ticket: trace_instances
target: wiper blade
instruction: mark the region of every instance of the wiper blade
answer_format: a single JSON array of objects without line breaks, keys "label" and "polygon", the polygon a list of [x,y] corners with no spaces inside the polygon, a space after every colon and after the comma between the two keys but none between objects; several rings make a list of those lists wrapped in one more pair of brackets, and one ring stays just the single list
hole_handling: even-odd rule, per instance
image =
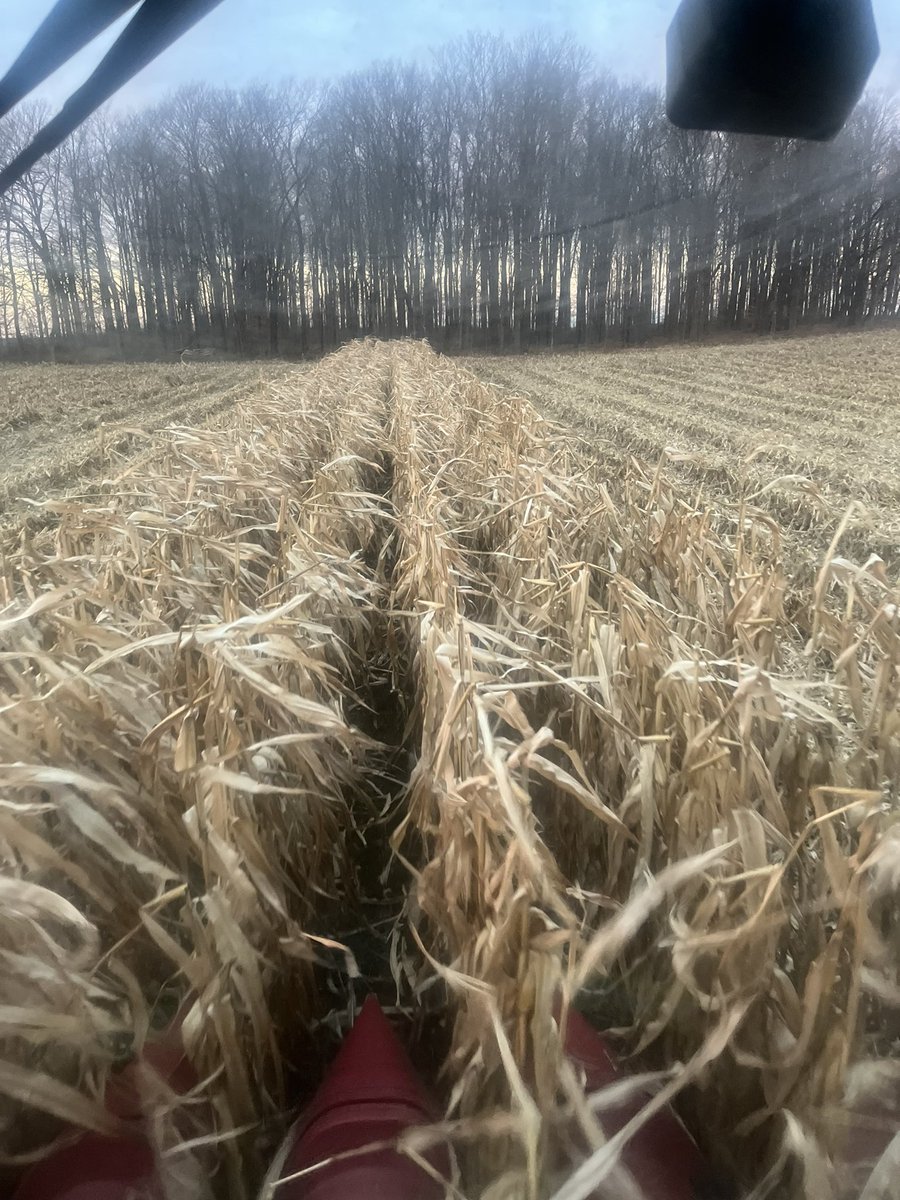
[{"label": "wiper blade", "polygon": [[[145,0],[90,77],[65,103],[59,113],[38,132],[32,141],[0,174],[0,194],[6,191],[44,155],[57,147],[90,115],[130,79],[218,4],[222,0]],[[131,7],[122,0],[109,0],[97,6],[90,2],[85,8],[101,7],[110,10],[118,4],[118,12],[111,15],[104,25],[93,25],[94,33],[85,35],[69,32],[69,50],[55,65],[59,65],[85,44],[117,15]],[[33,63],[54,61],[56,52],[43,50],[40,40],[58,5],[29,45]],[[73,9],[73,4],[66,0],[65,10]],[[20,57],[13,69],[19,67]]]},{"label": "wiper blade", "polygon": [[9,111],[59,67],[91,41],[121,15],[135,6],[138,0],[59,0],[0,83],[0,117],[6,115]]}]

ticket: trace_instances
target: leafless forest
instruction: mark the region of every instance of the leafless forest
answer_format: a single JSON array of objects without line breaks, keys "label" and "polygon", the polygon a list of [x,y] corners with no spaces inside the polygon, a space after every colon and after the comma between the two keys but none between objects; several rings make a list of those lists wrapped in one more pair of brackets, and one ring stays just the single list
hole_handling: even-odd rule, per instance
[{"label": "leafless forest", "polygon": [[[150,356],[196,346],[256,355],[319,352],[363,333],[426,336],[440,348],[516,348],[536,344],[642,343],[651,337],[692,338],[720,330],[772,331],[826,322],[853,324],[896,316],[900,307],[900,138],[896,114],[876,98],[865,101],[834,143],[817,145],[679,132],[665,122],[659,93],[600,73],[590,53],[571,42],[472,38],[437,53],[428,66],[381,65],[327,85],[292,82],[240,91],[202,86],[182,90],[152,110],[94,120],[18,185],[0,206],[0,334],[6,354],[22,357],[94,346],[104,355]],[[0,124],[0,147],[5,157],[27,140],[44,114],[26,106]]]}]

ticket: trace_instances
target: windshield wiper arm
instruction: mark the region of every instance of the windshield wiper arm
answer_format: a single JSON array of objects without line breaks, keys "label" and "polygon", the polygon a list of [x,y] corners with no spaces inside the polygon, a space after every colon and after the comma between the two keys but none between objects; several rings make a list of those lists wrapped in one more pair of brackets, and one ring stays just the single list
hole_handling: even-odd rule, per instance
[{"label": "windshield wiper arm", "polygon": [[[87,81],[66,101],[59,113],[37,133],[31,143],[0,173],[0,194],[6,191],[44,155],[57,147],[90,115],[128,81],[222,0],[145,0]],[[120,15],[135,5],[133,0],[90,0],[79,5],[76,0],[60,0],[0,84],[0,116]],[[59,37],[61,45],[51,44]]]}]

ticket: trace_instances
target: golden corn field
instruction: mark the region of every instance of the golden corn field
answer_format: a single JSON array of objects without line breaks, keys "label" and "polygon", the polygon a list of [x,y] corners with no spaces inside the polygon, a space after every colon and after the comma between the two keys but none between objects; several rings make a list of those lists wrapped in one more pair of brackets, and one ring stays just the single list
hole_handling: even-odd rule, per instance
[{"label": "golden corn field", "polygon": [[44,499],[49,491],[71,491],[102,478],[123,458],[145,453],[156,429],[173,423],[194,425],[229,421],[235,404],[258,389],[261,372],[253,363],[221,364],[176,363],[171,366],[129,364],[96,367],[36,365],[0,367],[0,524],[9,508]]},{"label": "golden corn field", "polygon": [[802,532],[793,549],[818,555],[832,537],[834,513],[850,513],[846,539],[864,554],[876,550],[889,560],[900,546],[900,443],[897,438],[900,333],[889,330],[794,339],[750,340],[731,345],[638,350],[604,356],[561,354],[473,359],[470,364],[485,377],[538,399],[543,412],[583,433],[593,455],[615,468],[624,448],[654,463],[664,457],[668,469],[690,489],[702,485],[709,503],[743,494],[787,529]]},{"label": "golden corn field", "polygon": [[[897,578],[896,400],[882,351],[900,363],[896,334],[753,347],[453,362],[416,343],[353,343],[311,369],[201,368],[184,372],[203,395],[148,444],[78,443],[85,485],[61,470],[68,494],[20,509],[21,483],[6,487],[13,520],[0,541],[0,1145],[10,1170],[40,1153],[68,1121],[108,1130],[104,1080],[179,1010],[200,1085],[187,1099],[158,1095],[153,1133],[170,1195],[254,1197],[295,1106],[310,1094],[366,989],[406,1021],[416,1060],[442,1098],[445,1120],[427,1135],[451,1144],[455,1200],[574,1200],[636,1196],[598,1122],[603,1095],[587,1100],[559,1045],[568,1004],[611,1033],[661,1104],[670,1099],[720,1173],[747,1199],[888,1200],[895,1176],[900,1023],[900,590]],[[54,385],[91,396],[90,372],[51,368]],[[151,368],[102,368],[125,395]],[[573,1118],[590,1150],[574,1149]]]}]

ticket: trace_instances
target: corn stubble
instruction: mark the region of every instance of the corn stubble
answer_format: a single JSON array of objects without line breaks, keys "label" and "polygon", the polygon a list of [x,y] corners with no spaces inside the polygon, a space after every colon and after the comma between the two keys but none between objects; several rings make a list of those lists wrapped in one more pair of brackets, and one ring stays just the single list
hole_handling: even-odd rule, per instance
[{"label": "corn stubble", "polygon": [[[227,430],[170,430],[160,450],[88,504],[57,502],[43,531],[5,542],[0,579],[0,850],[2,854],[0,1127],[7,1162],[35,1155],[67,1120],[102,1130],[114,1123],[100,1103],[106,1076],[179,1008],[200,1084],[190,1097],[155,1096],[154,1136],[172,1195],[202,1179],[217,1195],[252,1195],[308,1064],[308,1035],[348,1006],[355,963],[340,945],[366,907],[356,857],[388,827],[406,882],[384,943],[396,1002],[404,1009],[450,1012],[449,1048],[439,1073],[447,1120],[432,1135],[453,1141],[459,1173],[447,1194],[488,1199],[634,1195],[598,1120],[604,1097],[587,1100],[559,1048],[567,1005],[576,1003],[657,1078],[712,1158],[753,1197],[858,1195],[861,1175],[848,1163],[845,1097],[895,1083],[900,835],[896,814],[900,743],[900,596],[879,559],[857,564],[841,555],[840,526],[814,586],[793,581],[773,516],[740,504],[713,513],[654,466],[626,457],[602,473],[577,442],[515,394],[489,386],[418,344],[356,343],[239,409]],[[393,770],[387,814],[372,802]],[[393,706],[388,721],[366,719],[372,704]],[[396,745],[380,745],[372,730],[393,726]]]}]

